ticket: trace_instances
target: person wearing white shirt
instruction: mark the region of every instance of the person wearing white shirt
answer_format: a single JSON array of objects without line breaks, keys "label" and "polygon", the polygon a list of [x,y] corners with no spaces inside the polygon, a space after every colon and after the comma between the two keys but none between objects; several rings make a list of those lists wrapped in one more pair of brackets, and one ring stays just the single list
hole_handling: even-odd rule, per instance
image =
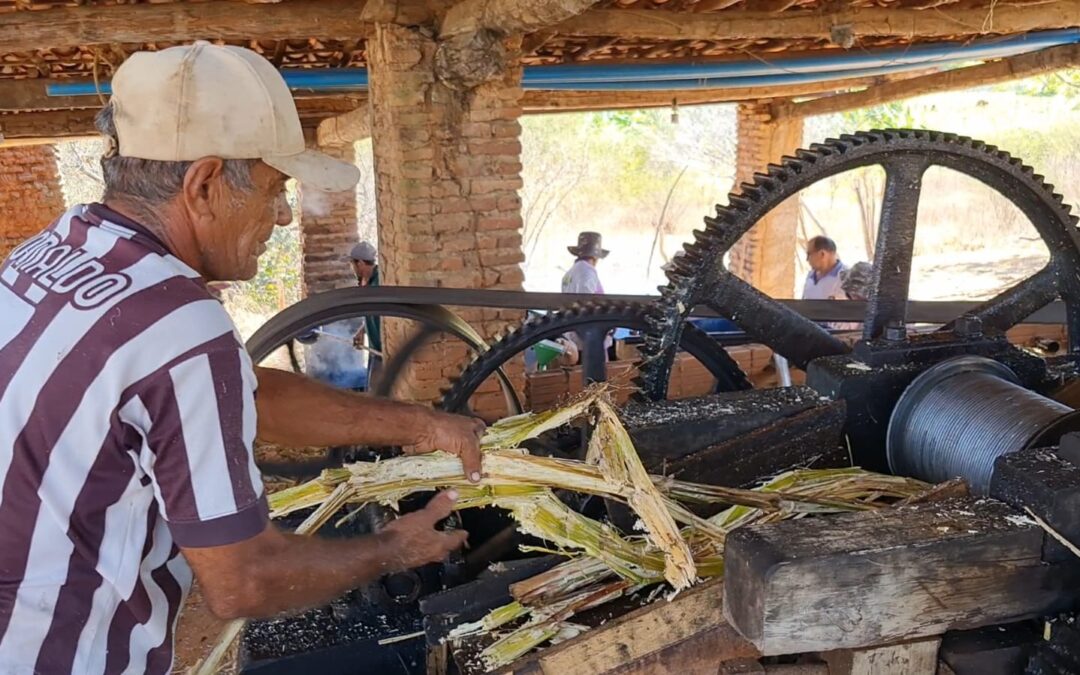
[{"label": "person wearing white shirt", "polygon": [[817,236],[809,240],[807,246],[806,259],[811,268],[804,283],[802,299],[809,300],[832,299],[847,299],[842,287],[842,274],[848,269],[838,257],[836,245],[832,239],[824,236]]},{"label": "person wearing white shirt", "polygon": [[600,234],[595,232],[581,232],[578,237],[578,242],[576,246],[570,246],[566,248],[577,260],[562,278],[561,289],[563,293],[604,294],[604,290],[596,268],[599,260],[607,257],[611,251],[602,248],[602,238]]},{"label": "person wearing white shirt", "polygon": [[[582,232],[578,234],[577,245],[567,247],[568,251],[576,257],[574,264],[563,276],[561,282],[562,293],[589,294],[604,294],[604,289],[597,270],[598,261],[607,257],[610,252],[602,247],[602,235],[596,232]],[[570,342],[567,361],[571,358],[576,362],[578,358],[578,353],[584,346],[583,338],[575,333],[566,333],[561,341]],[[613,344],[612,337],[609,335],[605,337],[604,345],[607,349]]]}]

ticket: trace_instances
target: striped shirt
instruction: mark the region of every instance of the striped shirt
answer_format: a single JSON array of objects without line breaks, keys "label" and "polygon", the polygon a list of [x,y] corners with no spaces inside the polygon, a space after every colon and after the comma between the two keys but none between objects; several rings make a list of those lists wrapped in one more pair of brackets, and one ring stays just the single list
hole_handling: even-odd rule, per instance
[{"label": "striped shirt", "polygon": [[44,231],[19,246],[0,267],[0,533],[0,673],[167,673],[171,670],[173,628],[193,574],[177,548],[222,545],[250,538],[266,527],[268,506],[251,451],[255,430],[255,373],[229,318],[196,272],[176,258],[148,231],[99,205],[75,207]]}]

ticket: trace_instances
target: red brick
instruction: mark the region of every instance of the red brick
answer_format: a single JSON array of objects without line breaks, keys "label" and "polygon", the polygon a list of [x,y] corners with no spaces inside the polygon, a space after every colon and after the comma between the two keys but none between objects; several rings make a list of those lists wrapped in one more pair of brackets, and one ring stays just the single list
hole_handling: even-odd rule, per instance
[{"label": "red brick", "polygon": [[477,229],[490,231],[499,230],[515,230],[521,227],[521,221],[519,217],[481,217],[476,220]]},{"label": "red brick", "polygon": [[474,219],[472,213],[454,213],[450,214],[438,214],[432,217],[432,223],[434,231],[439,232],[460,232],[471,228]]},{"label": "red brick", "polygon": [[475,179],[470,182],[470,190],[472,194],[487,194],[505,191],[515,191],[523,186],[522,180],[519,176],[512,178],[507,178]]},{"label": "red brick", "polygon": [[521,145],[519,140],[471,140],[467,143],[469,152],[475,155],[510,155],[516,157],[520,156],[521,152]]}]

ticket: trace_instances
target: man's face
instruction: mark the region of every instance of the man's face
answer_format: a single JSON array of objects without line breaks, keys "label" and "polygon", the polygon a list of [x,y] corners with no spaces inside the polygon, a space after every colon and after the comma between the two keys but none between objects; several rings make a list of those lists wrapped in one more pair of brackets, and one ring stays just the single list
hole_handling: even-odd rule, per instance
[{"label": "man's face", "polygon": [[275,226],[286,226],[292,221],[292,215],[286,197],[286,176],[262,162],[256,162],[251,171],[252,190],[247,191],[229,186],[222,175],[217,179],[223,182],[219,189],[214,191],[213,220],[203,231],[212,241],[202,246],[204,274],[208,280],[245,280],[253,278],[257,272],[259,256],[265,252],[267,243]]},{"label": "man's face", "polygon": [[811,268],[816,272],[823,273],[830,271],[835,266],[835,254],[823,249],[817,250],[807,250],[806,259]]},{"label": "man's face", "polygon": [[352,264],[357,281],[363,281],[371,276],[375,265],[375,263],[373,262],[357,260],[352,260]]}]

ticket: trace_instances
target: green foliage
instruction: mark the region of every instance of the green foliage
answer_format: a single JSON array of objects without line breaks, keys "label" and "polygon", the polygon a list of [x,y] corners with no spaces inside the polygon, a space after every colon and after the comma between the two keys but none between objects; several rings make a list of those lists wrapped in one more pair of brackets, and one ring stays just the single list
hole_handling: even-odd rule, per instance
[{"label": "green foliage", "polygon": [[915,128],[919,127],[910,107],[903,100],[867,108],[858,109],[842,113],[843,122],[852,130],[861,130],[895,128]]},{"label": "green foliage", "polygon": [[1080,99],[1080,69],[1071,69],[1042,75],[1021,80],[1017,82],[1000,85],[998,89],[1002,91],[1011,91],[1025,96],[1042,97],[1060,97],[1067,100]]}]

